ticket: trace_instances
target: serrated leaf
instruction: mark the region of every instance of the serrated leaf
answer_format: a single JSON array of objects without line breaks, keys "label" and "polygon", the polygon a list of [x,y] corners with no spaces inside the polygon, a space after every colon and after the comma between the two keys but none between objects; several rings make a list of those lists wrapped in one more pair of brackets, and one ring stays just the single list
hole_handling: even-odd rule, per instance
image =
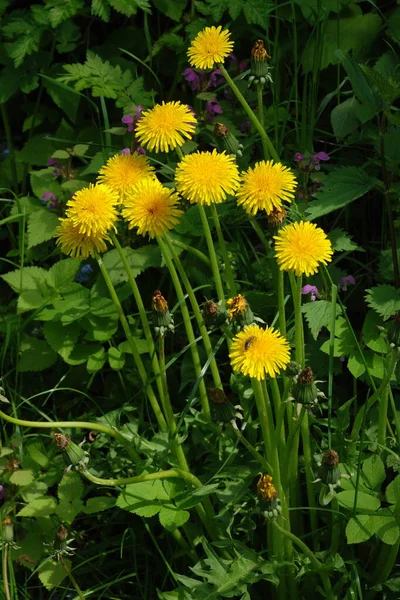
[{"label": "serrated leaf", "polygon": [[364,249],[358,246],[351,238],[352,236],[340,228],[335,228],[327,234],[328,237],[331,242],[334,251],[352,251],[356,250],[360,251],[364,251]]},{"label": "serrated leaf", "polygon": [[[376,512],[380,506],[380,502],[379,499],[375,497],[364,492],[359,491],[357,495],[357,500],[356,509],[359,510]],[[352,510],[354,505],[355,497],[356,493],[355,490],[348,490],[337,493],[337,498],[339,505]]]},{"label": "serrated leaf", "polygon": [[368,311],[362,328],[363,340],[367,347],[376,352],[384,354],[388,351],[388,346],[385,334],[378,328],[384,325],[383,321],[375,311],[371,310]]},{"label": "serrated leaf", "polygon": [[18,486],[26,486],[30,484],[34,481],[35,476],[32,470],[23,469],[21,470],[17,470],[12,473],[10,477],[10,482]]},{"label": "serrated leaf", "polygon": [[395,479],[388,485],[385,492],[386,496],[387,502],[391,504],[395,504],[400,503],[400,475],[397,475]]},{"label": "serrated leaf", "polygon": [[275,4],[267,0],[246,0],[243,4],[243,10],[245,18],[248,24],[254,24],[259,25],[266,30],[268,29],[269,19],[269,13],[275,9]]},{"label": "serrated leaf", "polygon": [[61,481],[58,486],[57,494],[60,501],[69,501],[71,502],[75,500],[80,499],[82,494],[83,494],[84,488],[81,478],[77,473],[73,471],[68,471],[63,477]]},{"label": "serrated leaf", "polygon": [[97,16],[101,18],[104,22],[108,22],[109,21],[110,13],[110,7],[108,1],[109,0],[92,0],[91,6],[91,10],[92,14]]},{"label": "serrated leaf", "polygon": [[[125,254],[134,278],[147,268],[152,267],[159,267],[161,263],[161,254],[158,247],[149,245],[134,250],[130,248],[122,248]],[[128,276],[116,250],[114,249],[103,255],[103,262],[114,285],[123,282],[128,281]]]},{"label": "serrated leaf", "polygon": [[57,506],[57,502],[55,498],[51,497],[46,497],[44,498],[39,498],[34,500],[21,509],[17,514],[17,516],[26,517],[45,517],[55,513]]},{"label": "serrated leaf", "polygon": [[362,471],[366,485],[373,491],[378,491],[381,485],[386,478],[386,474],[384,464],[381,458],[377,455],[372,455],[364,461],[362,465]]},{"label": "serrated leaf", "polygon": [[35,338],[26,338],[21,342],[20,349],[21,353],[18,364],[18,372],[40,371],[48,368],[57,361],[57,355],[44,340],[40,340]]},{"label": "serrated leaf", "polygon": [[317,300],[319,301],[305,303],[302,307],[302,312],[305,316],[307,322],[313,337],[316,340],[320,331],[323,327],[328,325],[331,319],[332,309],[331,302],[324,300]]},{"label": "serrated leaf", "polygon": [[38,283],[42,282],[45,283],[48,277],[48,272],[40,267],[26,267],[22,270],[18,269],[0,276],[17,294],[27,290],[34,290],[38,288]]},{"label": "serrated leaf", "polygon": [[[39,566],[38,570],[39,578],[44,587],[48,590],[58,587],[63,580],[67,577],[67,573],[65,569],[61,563],[47,559]],[[71,569],[71,561],[64,557],[64,561],[68,569]]]},{"label": "serrated leaf", "polygon": [[378,313],[385,321],[388,319],[400,309],[400,291],[393,286],[386,284],[382,284],[366,290],[367,294],[365,298],[368,305]]},{"label": "serrated leaf", "polygon": [[48,488],[47,484],[41,481],[34,481],[22,489],[20,493],[24,501],[28,503],[38,498],[44,497]]},{"label": "serrated leaf", "polygon": [[80,498],[72,501],[68,501],[62,500],[59,504],[56,509],[56,513],[62,523],[63,522],[69,524],[71,524],[79,513],[83,511],[84,505]]},{"label": "serrated leaf", "polygon": [[20,160],[28,164],[40,166],[47,166],[48,159],[50,158],[55,150],[54,144],[55,143],[41,135],[37,135],[28,140],[21,151],[19,155]]},{"label": "serrated leaf", "polygon": [[331,113],[331,124],[335,136],[340,139],[345,137],[357,129],[360,124],[360,122],[357,116],[357,108],[359,104],[355,97],[353,97],[345,100],[345,101],[334,107]]},{"label": "serrated leaf", "polygon": [[99,496],[97,497],[89,498],[86,503],[86,505],[82,510],[87,514],[93,514],[107,510],[115,506],[116,501],[115,498],[107,496]]},{"label": "serrated leaf", "polygon": [[188,0],[174,0],[174,2],[170,2],[170,0],[153,0],[153,4],[155,5],[158,10],[173,20],[178,21],[180,20],[188,2]]},{"label": "serrated leaf", "polygon": [[311,201],[306,211],[307,219],[312,220],[330,213],[349,204],[367,193],[378,181],[374,178],[369,176],[360,168],[344,166],[334,170],[323,180],[324,186],[316,193],[316,200]]},{"label": "serrated leaf", "polygon": [[187,522],[190,516],[189,512],[185,510],[179,509],[170,503],[169,505],[163,505],[159,513],[159,518],[161,525],[169,531],[173,531]]},{"label": "serrated leaf", "polygon": [[81,261],[75,258],[69,258],[62,260],[60,260],[52,266],[48,273],[48,281],[49,285],[55,288],[57,292],[62,292],[70,283],[74,281],[81,264]]},{"label": "serrated leaf", "polygon": [[28,248],[31,248],[51,239],[53,239],[55,235],[56,229],[60,223],[59,219],[57,214],[45,208],[36,211],[28,216]]},{"label": "serrated leaf", "polygon": [[[53,176],[54,167],[49,167],[41,170],[30,172],[30,184],[32,189],[34,193],[37,198],[41,198],[45,192],[49,192],[53,193],[56,197],[60,197],[61,193],[61,187],[57,180]],[[35,211],[41,205],[36,201]]]}]

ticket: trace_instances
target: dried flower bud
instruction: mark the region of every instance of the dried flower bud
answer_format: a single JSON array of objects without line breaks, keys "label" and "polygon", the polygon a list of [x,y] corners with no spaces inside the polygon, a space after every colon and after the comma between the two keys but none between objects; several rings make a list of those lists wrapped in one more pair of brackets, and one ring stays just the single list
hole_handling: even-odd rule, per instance
[{"label": "dried flower bud", "polygon": [[214,302],[210,300],[211,301],[206,301],[203,305],[203,318],[205,323],[207,327],[217,327],[222,325],[225,323],[227,316],[225,311],[221,309],[219,305]]},{"label": "dried flower bud", "polygon": [[286,218],[287,214],[287,210],[283,209],[284,208],[278,209],[274,207],[272,211],[267,216],[268,223],[274,228],[278,228],[282,225]]},{"label": "dried flower bud", "polygon": [[223,390],[216,388],[209,388],[209,394],[211,402],[211,409],[212,415],[216,422],[221,422],[228,423],[235,418],[236,414],[235,408],[229,400],[225,394]]},{"label": "dried flower bud", "polygon": [[60,541],[65,541],[68,537],[68,531],[64,525],[62,524],[57,528],[56,535],[57,539]]},{"label": "dried flower bud", "polygon": [[257,483],[257,496],[260,507],[266,519],[276,519],[282,511],[277,491],[273,483],[272,477],[266,474],[265,475],[261,474]]},{"label": "dried flower bud", "polygon": [[217,137],[225,137],[228,133],[229,131],[227,126],[219,122],[216,122],[214,128],[214,132]]},{"label": "dried flower bud", "polygon": [[230,155],[234,157],[241,157],[242,155],[243,145],[239,143],[238,139],[234,136],[224,124],[217,122],[214,128],[214,132],[217,137],[221,139],[222,143],[222,149],[226,151]]},{"label": "dried flower bud", "polygon": [[59,449],[67,454],[69,462],[74,466],[86,466],[88,463],[88,453],[84,451],[81,447],[77,445],[71,440],[65,436],[61,434],[55,434],[54,439],[56,444]]},{"label": "dried flower bud", "polygon": [[292,393],[294,400],[306,407],[314,407],[318,402],[319,391],[314,381],[314,376],[311,367],[305,367],[299,374],[296,382],[293,388]]},{"label": "dried flower bud", "polygon": [[153,313],[153,324],[157,335],[163,336],[169,331],[174,332],[174,322],[173,317],[169,311],[167,302],[163,296],[160,290],[157,290],[153,293],[151,305]]},{"label": "dried flower bud", "polygon": [[230,320],[239,320],[244,325],[251,325],[254,321],[254,316],[245,297],[241,294],[239,294],[232,298],[227,300],[228,310],[228,315]]},{"label": "dried flower bud", "polygon": [[250,86],[253,82],[256,83],[260,83],[263,85],[268,81],[273,82],[270,74],[271,68],[268,64],[267,59],[271,58],[268,54],[266,50],[264,45],[264,41],[259,39],[255,43],[252,49],[251,54],[251,74],[249,78]]},{"label": "dried flower bud", "polygon": [[339,466],[339,457],[337,452],[333,450],[329,450],[324,453],[322,460],[322,463],[318,471],[318,477],[322,483],[336,488],[341,477]]}]

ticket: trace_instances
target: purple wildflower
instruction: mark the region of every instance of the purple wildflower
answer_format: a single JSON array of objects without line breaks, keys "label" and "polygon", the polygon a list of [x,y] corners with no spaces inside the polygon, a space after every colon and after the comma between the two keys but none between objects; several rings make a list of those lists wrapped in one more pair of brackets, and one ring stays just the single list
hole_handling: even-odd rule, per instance
[{"label": "purple wildflower", "polygon": [[137,154],[142,155],[146,155],[146,151],[145,149],[141,147],[137,147],[136,150]]},{"label": "purple wildflower", "polygon": [[5,499],[6,498],[6,494],[5,489],[3,485],[0,485],[0,501]]},{"label": "purple wildflower", "polygon": [[330,157],[324,152],[320,152],[312,156],[312,163],[314,163],[314,167],[317,172],[321,169],[319,162],[322,161],[329,161]]},{"label": "purple wildflower", "polygon": [[301,292],[303,295],[310,294],[311,294],[310,298],[313,303],[318,297],[319,299],[319,291],[317,287],[308,284],[303,287]]},{"label": "purple wildflower", "polygon": [[79,270],[76,277],[76,281],[79,283],[83,283],[87,282],[91,274],[92,272],[93,274],[93,268],[88,264],[84,264]]},{"label": "purple wildflower", "polygon": [[206,104],[206,108],[208,115],[210,121],[212,122],[214,118],[215,115],[219,114],[223,114],[223,110],[222,109],[219,105],[217,99],[210,101],[209,100]]},{"label": "purple wildflower", "polygon": [[224,77],[223,79],[222,73],[220,69],[216,69],[210,74],[209,79],[209,87],[214,88],[215,88],[219,86],[225,82]]},{"label": "purple wildflower", "polygon": [[355,285],[356,283],[355,278],[351,275],[347,275],[349,276],[342,277],[340,280],[339,285],[339,289],[342,291],[347,291],[348,287],[348,285]]},{"label": "purple wildflower", "polygon": [[123,116],[121,120],[126,126],[127,124],[127,130],[128,132],[132,132],[134,127],[134,119],[132,115],[130,114],[126,114],[128,115]]},{"label": "purple wildflower", "polygon": [[121,150],[119,154],[122,155],[130,155],[131,153],[131,152],[130,148],[123,148],[125,149]]},{"label": "purple wildflower", "polygon": [[49,167],[50,166],[54,166],[53,176],[56,177],[58,177],[62,172],[62,165],[58,160],[54,158],[50,158],[47,163]]},{"label": "purple wildflower", "polygon": [[141,105],[137,105],[135,112],[133,113],[128,114],[122,117],[121,121],[126,125],[127,125],[127,132],[133,132],[135,129],[138,121],[140,120],[142,111],[143,111],[143,106]]},{"label": "purple wildflower", "polygon": [[299,152],[296,152],[294,156],[294,161],[297,162],[302,162],[304,159],[305,158],[304,155]]},{"label": "purple wildflower", "polygon": [[183,71],[182,76],[183,74],[184,78],[189,84],[193,92],[194,91],[198,91],[200,88],[200,77],[193,69],[189,68],[188,68]]},{"label": "purple wildflower", "polygon": [[58,208],[59,204],[57,198],[57,196],[50,192],[45,192],[42,196],[41,200],[41,204],[45,206],[50,209],[54,208]]}]

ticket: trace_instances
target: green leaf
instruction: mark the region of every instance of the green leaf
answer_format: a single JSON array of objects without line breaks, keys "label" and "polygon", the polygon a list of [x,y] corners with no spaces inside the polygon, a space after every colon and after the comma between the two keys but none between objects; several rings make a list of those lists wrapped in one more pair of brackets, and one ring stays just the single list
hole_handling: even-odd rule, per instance
[{"label": "green leaf", "polygon": [[375,532],[377,528],[374,515],[358,515],[351,518],[346,526],[346,538],[348,544],[355,544],[364,542],[368,540]]},{"label": "green leaf", "polygon": [[108,0],[92,0],[91,6],[91,10],[92,14],[101,18],[104,22],[108,22],[110,17],[110,8]]},{"label": "green leaf", "polygon": [[80,176],[85,176],[89,174],[98,173],[99,169],[104,165],[104,156],[102,152],[98,152],[92,157],[90,162],[88,166],[82,171],[80,172]]},{"label": "green leaf", "polygon": [[28,164],[42,166],[47,166],[48,159],[51,157],[55,149],[54,142],[45,138],[41,135],[35,136],[28,140],[19,154],[19,160]]},{"label": "green leaf", "polygon": [[203,235],[202,224],[201,218],[198,206],[196,205],[191,207],[186,211],[185,211],[178,224],[176,225],[175,230],[178,233],[184,235],[189,235],[197,237],[201,237]]},{"label": "green leaf", "polygon": [[[357,495],[357,502],[356,509],[375,512],[380,507],[380,503],[379,499],[375,497],[364,492],[359,491]],[[338,493],[337,498],[339,505],[352,510],[354,505],[355,497],[355,490],[347,490]]]},{"label": "green leaf", "polygon": [[376,179],[368,175],[360,168],[344,166],[334,170],[329,174],[323,182],[325,186],[316,194],[316,200],[312,201],[306,211],[308,220],[313,220],[330,213],[349,204],[360,197],[366,194],[376,183]]},{"label": "green leaf", "polygon": [[189,512],[185,510],[179,509],[171,504],[163,505],[159,513],[159,519],[162,526],[169,531],[173,531],[187,522],[190,516]]},{"label": "green leaf", "polygon": [[48,516],[55,513],[57,506],[57,502],[55,498],[51,497],[44,498],[39,498],[34,500],[21,509],[17,514],[17,516],[26,517],[35,517]]},{"label": "green leaf", "polygon": [[108,350],[108,359],[110,366],[113,370],[119,371],[120,370],[124,367],[125,361],[125,355],[118,350],[118,349],[114,347],[110,347]]},{"label": "green leaf", "polygon": [[[54,167],[50,167],[36,171],[32,171],[30,174],[30,184],[32,189],[34,193],[37,198],[41,198],[45,192],[50,192],[59,198],[61,195],[61,187],[57,180],[53,176]],[[40,206],[38,202],[36,202],[35,211]]]},{"label": "green leaf", "polygon": [[52,266],[48,273],[48,282],[50,286],[54,287],[57,292],[62,292],[70,283],[74,281],[77,273],[81,264],[81,260],[74,258],[68,258],[63,260],[60,260]]},{"label": "green leaf", "polygon": [[55,236],[56,229],[60,223],[58,215],[45,208],[43,208],[29,215],[28,220],[28,248],[31,248],[51,239]]},{"label": "green leaf", "polygon": [[377,106],[379,102],[372,90],[370,85],[362,70],[356,60],[352,56],[345,54],[342,50],[338,49],[335,52],[335,56],[339,59],[346,71],[350,79],[354,91],[358,99],[363,103],[366,108],[372,107],[371,119],[375,114]]},{"label": "green leaf", "polygon": [[47,491],[48,487],[45,482],[39,481],[34,481],[22,489],[20,493],[24,501],[28,503],[38,498],[44,497]]},{"label": "green leaf", "polygon": [[90,341],[98,341],[103,342],[109,340],[114,335],[118,328],[118,317],[116,316],[103,318],[94,316],[93,314],[88,314],[82,323],[82,326],[88,331],[84,339]]},{"label": "green leaf", "polygon": [[187,5],[188,0],[174,0],[174,2],[170,2],[170,0],[153,0],[153,3],[159,11],[167,16],[173,20],[178,21],[180,20],[185,9]]},{"label": "green leaf", "polygon": [[395,504],[400,503],[400,475],[397,475],[395,479],[388,485],[385,492],[386,496],[387,502],[391,504]]},{"label": "green leaf", "polygon": [[[161,254],[158,247],[149,245],[134,250],[130,248],[122,248],[125,254],[131,270],[133,277],[135,277],[149,267],[159,267],[161,263]],[[128,276],[115,248],[103,255],[103,262],[108,272],[112,282],[115,285],[119,283],[128,281]]]},{"label": "green leaf", "polygon": [[89,373],[95,373],[102,369],[107,359],[107,355],[103,347],[95,353],[91,354],[88,359],[86,367]]},{"label": "green leaf", "polygon": [[382,284],[366,290],[367,294],[365,298],[368,305],[378,313],[385,321],[388,319],[400,309],[400,291],[393,286],[386,284]]},{"label": "green leaf", "polygon": [[382,327],[385,323],[374,310],[368,311],[362,328],[363,340],[367,347],[376,352],[384,354],[388,351],[388,346],[385,335],[378,327]]},{"label": "green leaf", "polygon": [[150,517],[158,514],[161,509],[162,505],[158,500],[170,500],[162,485],[161,481],[156,480],[132,484],[127,486],[118,497],[116,502],[116,506],[134,513],[140,516],[146,517]]},{"label": "green leaf", "polygon": [[58,486],[57,494],[60,501],[71,502],[75,500],[80,499],[82,495],[84,490],[84,486],[80,477],[79,474],[73,471],[68,471],[63,477],[61,481]]},{"label": "green leaf", "polygon": [[58,27],[62,22],[76,15],[80,11],[82,10],[84,4],[83,0],[45,0],[46,8],[48,12],[51,25],[54,28]]},{"label": "green leaf", "polygon": [[[67,577],[67,573],[63,566],[60,562],[52,561],[50,559],[46,559],[38,568],[39,578],[44,587],[48,590],[58,587],[63,580]],[[71,561],[64,557],[64,561],[68,569],[71,569]]]},{"label": "green leaf", "polygon": [[46,450],[43,443],[40,441],[33,441],[25,446],[25,449],[31,459],[42,468],[46,468],[49,464],[49,458],[46,453]]},{"label": "green leaf", "polygon": [[357,113],[358,102],[354,96],[353,98],[349,98],[335,107],[331,113],[331,125],[336,138],[343,138],[355,131],[360,124]]},{"label": "green leaf", "polygon": [[327,234],[328,237],[331,242],[333,250],[338,251],[352,251],[356,250],[360,251],[364,251],[364,249],[360,247],[351,239],[352,237],[346,232],[340,228],[335,228]]},{"label": "green leaf", "polygon": [[69,524],[71,524],[79,513],[83,511],[84,507],[83,502],[79,499],[71,501],[62,500],[57,507],[56,512],[57,516],[59,517],[60,521]]},{"label": "green leaf", "polygon": [[323,327],[328,325],[331,319],[332,309],[331,302],[324,300],[320,300],[313,302],[309,302],[302,305],[302,311],[304,314],[313,337],[316,340],[322,328]]},{"label": "green leaf", "polygon": [[93,514],[107,510],[114,507],[116,502],[115,498],[107,496],[99,496],[97,497],[89,498],[86,503],[86,505],[82,510],[87,514]]},{"label": "green leaf", "polygon": [[253,24],[260,25],[266,31],[268,30],[269,22],[269,13],[275,10],[275,4],[267,0],[246,0],[243,4],[243,10],[245,18],[248,24]]},{"label": "green leaf", "polygon": [[[26,57],[38,51],[42,34],[45,28],[38,27],[34,20],[29,18],[22,18],[16,16],[11,18],[9,22],[2,27],[2,32],[5,38],[11,40],[16,40],[4,45],[8,55],[13,59],[15,68],[20,66]],[[19,12],[16,10],[15,15]]]},{"label": "green leaf", "polygon": [[18,372],[40,371],[48,368],[57,361],[57,355],[49,346],[45,341],[34,338],[27,337],[21,342],[20,349],[21,353],[18,364]]},{"label": "green leaf", "polygon": [[27,290],[33,290],[37,289],[37,283],[45,283],[48,277],[48,272],[40,267],[26,267],[21,270],[18,269],[0,276],[17,293],[20,293]]},{"label": "green leaf", "polygon": [[75,366],[87,362],[90,357],[95,354],[105,350],[98,344],[76,344],[70,354],[66,357],[63,358],[67,364]]},{"label": "green leaf", "polygon": [[396,519],[393,515],[391,511],[386,508],[379,511],[378,515],[375,518],[376,523],[380,526],[376,530],[376,534],[381,541],[389,545],[394,545],[399,538],[400,533],[400,529]]},{"label": "green leaf", "polygon": [[[48,76],[42,78],[43,84],[47,92],[56,106],[63,110],[72,123],[75,123],[80,103],[81,97],[74,90],[70,89],[66,86],[62,86],[56,79]],[[58,65],[50,71],[54,75],[60,73],[60,65]]]},{"label": "green leaf", "polygon": [[33,470],[28,470],[17,470],[12,473],[10,477],[10,482],[18,486],[26,486],[32,483],[35,478]]},{"label": "green leaf", "polygon": [[372,455],[362,463],[362,471],[365,483],[370,489],[374,491],[378,491],[381,485],[386,478],[385,467],[383,462],[381,458],[377,455]]}]

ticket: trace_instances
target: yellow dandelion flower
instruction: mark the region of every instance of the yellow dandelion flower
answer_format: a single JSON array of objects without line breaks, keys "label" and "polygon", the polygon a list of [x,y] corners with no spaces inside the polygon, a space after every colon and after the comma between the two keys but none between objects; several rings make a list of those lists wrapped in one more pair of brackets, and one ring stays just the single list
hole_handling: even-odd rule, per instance
[{"label": "yellow dandelion flower", "polygon": [[115,207],[119,202],[118,194],[105,185],[101,184],[89,184],[89,187],[79,190],[74,195],[67,203],[66,215],[78,229],[79,233],[91,236],[104,236],[111,228],[115,228],[115,223],[117,219],[117,212]]},{"label": "yellow dandelion flower", "polygon": [[95,253],[101,253],[107,251],[106,240],[110,241],[107,236],[97,234],[90,236],[80,232],[79,227],[75,226],[70,218],[60,219],[61,223],[58,227],[56,233],[57,243],[64,254],[82,259],[86,259],[90,256],[95,257]]},{"label": "yellow dandelion flower", "polygon": [[286,367],[290,360],[290,349],[287,340],[278,332],[272,328],[262,329],[257,325],[250,325],[246,327],[233,338],[230,354],[231,364],[233,369],[258,380],[264,380],[268,375],[273,378],[282,370]]},{"label": "yellow dandelion flower", "polygon": [[246,212],[255,215],[260,210],[265,210],[268,215],[275,209],[281,210],[283,201],[290,202],[294,196],[294,192],[297,182],[294,175],[291,170],[279,163],[275,163],[271,160],[269,161],[261,161],[255,164],[254,168],[250,168],[242,174],[242,182],[237,194],[238,200],[238,204],[243,206]]},{"label": "yellow dandelion flower", "polygon": [[153,238],[161,235],[168,230],[172,229],[178,222],[180,217],[184,212],[177,207],[178,196],[174,191],[163,186],[158,180],[151,178],[147,178],[138,182],[138,184],[129,190],[126,195],[122,212],[123,217],[128,221],[130,229],[134,227],[138,227],[138,233],[142,235],[148,235]]},{"label": "yellow dandelion flower", "polygon": [[183,145],[188,138],[190,140],[195,131],[196,119],[187,106],[177,102],[162,102],[151,109],[142,113],[142,117],[138,123],[135,132],[136,139],[143,145],[151,151],[160,152],[167,152]]},{"label": "yellow dandelion flower", "polygon": [[238,168],[233,158],[229,156],[225,152],[219,153],[214,148],[213,152],[198,152],[190,154],[184,157],[179,163],[176,170],[175,177],[177,184],[177,190],[188,200],[192,203],[197,203],[201,205],[209,205],[223,202],[229,194],[234,194],[239,185],[239,173]]},{"label": "yellow dandelion flower", "polygon": [[222,31],[222,26],[217,27],[214,26],[206,28],[200,32],[192,42],[187,53],[190,65],[200,69],[209,69],[213,68],[214,64],[223,62],[225,58],[229,55],[233,48],[233,43],[230,39],[230,32],[227,30]]},{"label": "yellow dandelion flower", "polygon": [[152,176],[154,171],[154,167],[150,165],[146,156],[136,153],[125,155],[116,155],[110,158],[104,166],[99,171],[98,182],[107,185],[110,189],[119,194],[121,201],[123,200],[125,194],[130,187],[134,185],[142,178]]},{"label": "yellow dandelion flower", "polygon": [[331,261],[333,253],[331,243],[322,229],[307,221],[305,222],[301,221],[283,227],[280,231],[278,235],[273,237],[276,241],[275,247],[277,260],[281,270],[293,272],[298,276],[304,274],[307,276],[312,275],[317,272],[320,263],[325,265]]},{"label": "yellow dandelion flower", "polygon": [[265,502],[267,501],[276,500],[278,495],[277,491],[273,483],[272,477],[267,474],[260,473],[259,479],[257,483],[257,495],[260,500]]},{"label": "yellow dandelion flower", "polygon": [[242,294],[238,294],[238,295],[234,297],[227,300],[227,304],[229,308],[228,313],[229,319],[238,318],[243,316],[247,311],[249,306],[247,301]]}]

